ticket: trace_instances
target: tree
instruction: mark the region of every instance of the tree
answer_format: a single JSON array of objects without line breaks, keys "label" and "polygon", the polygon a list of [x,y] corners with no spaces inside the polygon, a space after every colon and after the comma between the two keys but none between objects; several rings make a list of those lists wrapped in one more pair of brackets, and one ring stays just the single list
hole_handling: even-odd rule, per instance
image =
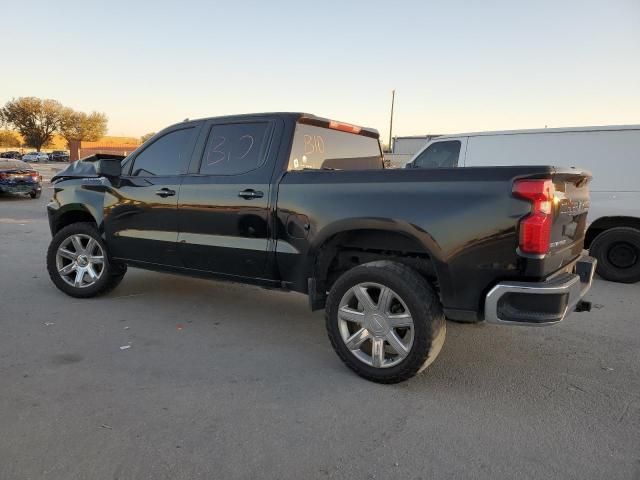
[{"label": "tree", "polygon": [[0,131],[0,147],[20,147],[21,143],[19,139],[13,132],[5,131]]},{"label": "tree", "polygon": [[54,134],[59,128],[63,111],[63,107],[59,102],[49,99],[41,99],[34,97],[21,97],[7,102],[2,109],[2,116],[5,123],[15,128],[22,136],[26,145],[35,148],[38,152],[44,146],[51,142]]},{"label": "tree", "polygon": [[103,137],[107,130],[107,125],[108,119],[104,113],[93,112],[89,114],[82,112],[75,111],[70,108],[64,108],[60,123],[60,134],[68,141],[96,141]]},{"label": "tree", "polygon": [[140,137],[140,142],[143,143],[145,142],[156,134],[156,132],[150,132]]},{"label": "tree", "polygon": [[107,124],[108,120],[106,115],[95,111],[89,114],[82,112],[75,111],[70,108],[64,108],[60,124],[60,134],[66,139],[70,152],[70,157],[72,161],[79,158],[79,151],[82,141],[96,141],[103,137],[107,130]]}]

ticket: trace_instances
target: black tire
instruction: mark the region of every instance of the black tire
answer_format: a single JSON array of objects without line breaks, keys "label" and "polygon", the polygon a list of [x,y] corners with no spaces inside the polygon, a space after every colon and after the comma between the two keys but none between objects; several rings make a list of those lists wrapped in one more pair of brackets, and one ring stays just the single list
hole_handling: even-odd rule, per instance
[{"label": "black tire", "polygon": [[[111,260],[106,246],[94,224],[83,222],[69,225],[63,228],[55,235],[50,243],[47,253],[47,269],[50,277],[55,286],[68,295],[78,298],[87,298],[105,294],[114,289],[122,280],[126,272],[127,268],[125,264],[116,263]],[[102,273],[99,279],[92,285],[80,288],[69,284],[65,281],[59,273],[56,262],[56,255],[58,248],[63,241],[76,234],[86,235],[94,239],[100,246],[104,252],[103,269]]]},{"label": "black tire", "polygon": [[41,194],[41,190],[37,191],[33,191],[29,193],[29,194],[32,199],[36,199],[40,198]]},{"label": "black tire", "polygon": [[640,230],[630,227],[616,227],[604,231],[595,237],[590,246],[590,255],[596,258],[598,262],[596,272],[604,279],[611,281],[625,283],[634,283],[640,281]]},{"label": "black tire", "polygon": [[[326,327],[331,344],[338,355],[347,366],[363,378],[379,383],[390,384],[401,382],[412,377],[430,365],[440,352],[446,336],[446,323],[438,295],[427,281],[414,270],[402,264],[389,261],[376,261],[353,268],[340,276],[331,289],[327,300],[326,311]],[[404,301],[413,319],[414,339],[408,354],[400,363],[386,368],[375,367],[360,360],[347,347],[340,332],[338,312],[342,298],[353,286],[369,282],[379,284],[390,288]]]}]

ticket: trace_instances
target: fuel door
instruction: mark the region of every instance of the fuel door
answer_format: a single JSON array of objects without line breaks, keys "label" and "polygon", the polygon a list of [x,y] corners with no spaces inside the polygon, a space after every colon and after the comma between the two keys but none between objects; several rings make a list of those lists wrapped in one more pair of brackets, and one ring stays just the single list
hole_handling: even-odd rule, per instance
[{"label": "fuel door", "polygon": [[297,239],[305,239],[307,236],[310,229],[310,225],[308,217],[306,215],[298,214],[290,214],[287,218],[286,224],[286,228],[287,234],[290,238]]}]

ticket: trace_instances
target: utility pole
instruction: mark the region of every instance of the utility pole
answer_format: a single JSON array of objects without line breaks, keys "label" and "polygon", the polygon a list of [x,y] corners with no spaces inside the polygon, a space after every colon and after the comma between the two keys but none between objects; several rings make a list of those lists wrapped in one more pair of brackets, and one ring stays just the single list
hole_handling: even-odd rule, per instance
[{"label": "utility pole", "polygon": [[388,149],[390,153],[391,151],[392,136],[393,122],[394,105],[395,95],[395,90],[392,90],[391,110],[390,117],[390,125],[389,136]]}]

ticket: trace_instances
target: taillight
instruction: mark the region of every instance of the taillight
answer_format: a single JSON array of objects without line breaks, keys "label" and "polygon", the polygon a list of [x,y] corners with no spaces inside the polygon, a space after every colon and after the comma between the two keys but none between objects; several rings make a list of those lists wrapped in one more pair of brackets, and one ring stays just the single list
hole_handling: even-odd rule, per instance
[{"label": "taillight", "polygon": [[552,181],[548,179],[537,179],[535,180],[519,180],[514,183],[513,192],[514,196],[531,202],[531,213],[524,217],[520,222],[519,248],[522,252],[533,254],[546,254],[549,250],[551,230],[553,221],[552,210],[555,191],[554,185]]},{"label": "taillight", "polygon": [[0,179],[4,179],[8,178],[8,174],[2,173],[0,173]]},{"label": "taillight", "polygon": [[31,176],[34,182],[35,181],[38,182],[40,177],[38,173],[32,173]]}]

